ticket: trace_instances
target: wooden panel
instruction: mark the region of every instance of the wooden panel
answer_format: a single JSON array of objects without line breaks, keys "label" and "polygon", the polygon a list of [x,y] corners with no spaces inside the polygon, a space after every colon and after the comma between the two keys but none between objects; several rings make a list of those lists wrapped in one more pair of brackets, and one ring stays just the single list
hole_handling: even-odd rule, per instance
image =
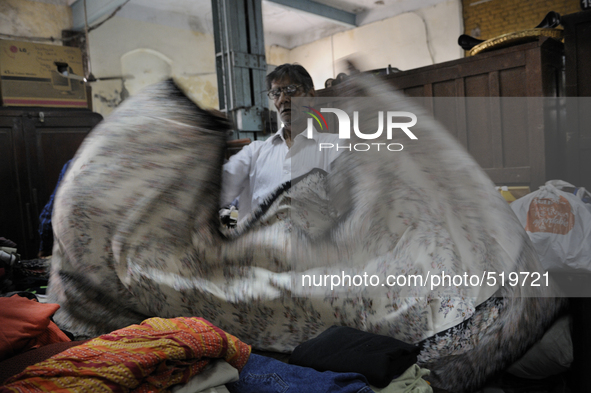
[{"label": "wooden panel", "polygon": [[579,110],[578,114],[579,120],[579,148],[578,155],[580,158],[579,168],[580,172],[579,176],[580,182],[578,185],[591,189],[591,127],[589,126],[591,123],[591,101],[588,97],[591,97],[591,16],[588,10],[587,13],[579,16],[580,19],[576,25],[576,72],[576,88],[578,97],[586,97],[579,100]]},{"label": "wooden panel", "polygon": [[499,74],[496,70],[488,74],[489,92],[488,106],[490,111],[490,124],[491,140],[492,142],[490,147],[492,152],[493,160],[493,168],[503,168],[503,144],[501,124],[501,116],[499,92],[500,92],[499,83]]},{"label": "wooden panel", "polygon": [[586,145],[588,146],[591,142],[591,97],[580,97],[577,99],[578,103],[579,112],[578,116],[579,122],[580,140],[581,146]]},{"label": "wooden panel", "polygon": [[[433,108],[434,117],[444,125],[450,134],[451,134],[458,139],[458,129],[459,131],[458,122],[459,120],[457,114],[459,105],[465,105],[465,101],[458,102],[458,98],[444,98],[438,97],[434,99]],[[464,121],[464,131],[465,129],[465,119]]]},{"label": "wooden panel", "polygon": [[524,97],[525,87],[525,67],[519,67],[515,68],[511,68],[502,70],[499,71],[499,76],[500,96],[505,97]]},{"label": "wooden panel", "polygon": [[7,180],[6,192],[0,192],[0,204],[4,215],[9,214],[0,224],[9,226],[9,228],[0,227],[3,231],[0,235],[9,238],[17,243],[19,252],[24,259],[34,259],[39,248],[38,225],[38,216],[56,185],[58,176],[64,163],[72,158],[80,144],[91,128],[101,120],[102,116],[86,110],[58,110],[50,108],[24,108],[14,109],[0,108],[0,179]]},{"label": "wooden panel", "polygon": [[423,86],[420,86],[416,87],[408,88],[404,90],[404,94],[409,97],[424,97],[424,88]]},{"label": "wooden panel", "polygon": [[18,252],[25,256],[26,250],[35,246],[35,240],[36,228],[33,219],[34,214],[33,207],[30,201],[30,194],[28,185],[30,181],[27,170],[27,158],[25,146],[25,141],[22,131],[22,117],[0,117],[0,134],[2,135],[0,143],[0,176],[3,181],[0,194],[0,229],[0,235],[13,241],[17,244]]},{"label": "wooden panel", "polygon": [[412,86],[422,85],[456,79],[462,77],[472,76],[487,73],[501,69],[523,66],[525,62],[524,48],[538,48],[538,43],[524,45],[519,48],[515,47],[491,52],[476,56],[416,69],[393,74],[386,77],[386,80],[399,88],[405,89]]},{"label": "wooden panel", "polygon": [[435,97],[457,97],[457,90],[456,81],[454,78],[453,80],[449,80],[441,82],[433,83],[432,88],[434,98]]},{"label": "wooden panel", "polygon": [[457,104],[456,121],[456,130],[455,132],[456,136],[462,145],[467,149],[468,139],[467,133],[466,114],[466,106],[465,89],[464,78],[459,78],[455,80],[456,90],[456,100]]},{"label": "wooden panel", "polygon": [[526,58],[525,71],[525,78],[526,92],[525,96],[532,97],[539,97],[543,96],[544,89],[541,82],[542,80],[542,65],[540,59],[539,60],[540,55],[539,51],[531,50],[527,50],[525,53]]},{"label": "wooden panel", "polygon": [[481,167],[486,168],[493,168],[494,164],[493,153],[491,148],[493,141],[490,126],[490,112],[487,106],[487,100],[483,98],[479,99],[466,99],[466,121],[468,138],[467,143],[468,152],[473,156]]},{"label": "wooden panel", "polygon": [[19,184],[21,180],[18,175],[18,169],[24,165],[24,161],[14,154],[23,148],[22,140],[19,139],[20,127],[20,119],[6,118],[0,118],[0,218],[0,236],[4,237],[13,241],[20,247],[26,247],[26,240],[33,228],[28,228],[25,218],[23,215],[25,207],[21,202],[21,196]]},{"label": "wooden panel", "polygon": [[529,138],[527,112],[527,98],[501,98],[501,123],[503,158],[503,165],[509,167],[515,167],[528,166],[530,161]]},{"label": "wooden panel", "polygon": [[577,49],[576,56],[576,80],[577,96],[582,97],[587,97],[591,96],[591,15],[586,14],[586,18],[575,25],[575,45]]},{"label": "wooden panel", "polygon": [[[557,111],[545,113],[543,105],[538,102],[526,102],[526,97],[555,96],[560,93],[560,73],[562,65],[563,45],[558,41],[544,37],[536,41],[479,54],[475,56],[392,74],[385,77],[385,82],[397,87],[410,97],[429,97],[421,101],[426,108],[432,110],[436,118],[443,123],[485,170],[494,176],[494,181],[500,184],[529,185],[533,189],[561,173],[561,157],[565,156],[564,147],[560,144],[555,124],[558,120]],[[457,97],[449,102],[439,102],[439,97]],[[508,102],[504,97],[521,97],[521,101]],[[319,92],[319,96],[330,96],[330,88]],[[488,97],[486,104],[478,99]]]},{"label": "wooden panel", "polygon": [[492,181],[497,184],[520,185],[529,185],[531,177],[531,172],[529,167],[522,167],[520,168],[511,168],[483,169],[488,174]]},{"label": "wooden panel", "polygon": [[[43,120],[39,116],[39,112],[35,112],[36,116],[31,113],[25,122],[24,127],[29,151],[30,169],[30,175],[32,180],[31,191],[31,203],[34,214],[33,221],[38,227],[38,217],[56,186],[59,175],[65,163],[73,158],[83,141],[94,126],[103,118],[99,115],[89,112],[63,115],[63,112],[43,112]],[[38,234],[35,232],[35,243],[38,244]]]},{"label": "wooden panel", "polygon": [[[566,137],[565,157],[566,175],[564,179],[578,186],[591,189],[591,131],[589,126],[591,122],[591,50],[591,12],[587,11],[561,17],[561,23],[564,27],[565,35],[565,88],[567,97],[566,114],[566,130],[560,134]],[[591,391],[591,380],[586,376],[591,368],[591,336],[589,332],[591,325],[591,299],[570,298],[571,313],[573,317],[573,361],[570,372],[571,376],[569,386],[572,392],[586,392]]]},{"label": "wooden panel", "polygon": [[[490,112],[483,99],[466,99],[466,106],[467,147],[469,152],[483,168],[492,168],[494,164],[493,155],[491,148],[492,144],[492,137],[490,127]],[[475,76],[471,76],[464,79],[465,87],[466,97],[485,97],[489,96],[489,86],[488,73]]]},{"label": "wooden panel", "polygon": [[78,148],[89,132],[89,128],[75,128],[54,127],[37,129],[36,136],[36,147],[38,159],[38,164],[37,172],[39,177],[38,180],[37,196],[38,200],[37,217],[52,193],[57,183],[59,175],[65,163],[69,160],[73,158]]},{"label": "wooden panel", "polygon": [[424,85],[424,91],[423,106],[428,110],[430,114],[434,114],[433,101],[433,85],[431,84],[428,84]]},{"label": "wooden panel", "polygon": [[489,79],[488,74],[481,74],[474,76],[466,77],[464,81],[465,85],[465,97],[486,97],[490,96],[489,83]]},{"label": "wooden panel", "polygon": [[[591,97],[578,97],[579,132],[578,151],[580,159],[580,183],[576,185],[585,187],[589,190],[591,190]],[[591,67],[591,61],[588,66]]]},{"label": "wooden panel", "polygon": [[103,118],[99,115],[91,112],[61,113],[50,110],[50,111],[29,112],[24,121],[24,127],[30,165],[32,203],[34,207],[35,217],[39,215],[56,186],[59,175],[63,166],[68,160],[72,159],[82,142],[93,127]]}]

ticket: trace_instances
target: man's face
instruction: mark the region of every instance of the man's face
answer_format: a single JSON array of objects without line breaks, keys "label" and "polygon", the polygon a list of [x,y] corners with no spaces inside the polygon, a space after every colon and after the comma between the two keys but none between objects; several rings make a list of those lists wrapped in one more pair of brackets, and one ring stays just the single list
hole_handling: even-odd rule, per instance
[{"label": "man's face", "polygon": [[[281,89],[281,93],[273,99],[274,104],[279,113],[284,126],[291,131],[292,116],[291,107],[291,99],[294,97],[309,97],[315,95],[313,88],[310,92],[304,92],[304,87],[293,81],[288,76],[280,80],[274,80],[271,84],[271,91],[277,89]],[[294,93],[290,94],[284,89],[289,86],[298,86]]]}]

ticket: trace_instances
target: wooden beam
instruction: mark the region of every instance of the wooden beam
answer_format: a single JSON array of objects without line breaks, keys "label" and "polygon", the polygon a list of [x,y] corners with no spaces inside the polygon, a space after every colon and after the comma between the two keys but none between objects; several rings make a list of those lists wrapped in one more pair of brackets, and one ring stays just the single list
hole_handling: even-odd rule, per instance
[{"label": "wooden beam", "polygon": [[352,27],[356,27],[356,15],[333,7],[310,0],[266,0],[268,1],[288,7],[323,17],[332,21]]}]

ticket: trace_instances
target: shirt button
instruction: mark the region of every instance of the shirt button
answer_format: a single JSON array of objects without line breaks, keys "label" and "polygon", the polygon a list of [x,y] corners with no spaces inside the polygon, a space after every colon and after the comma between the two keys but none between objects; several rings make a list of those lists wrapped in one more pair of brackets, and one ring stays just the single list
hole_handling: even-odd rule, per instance
[{"label": "shirt button", "polygon": [[288,174],[290,172],[288,170],[284,170],[284,174]]}]

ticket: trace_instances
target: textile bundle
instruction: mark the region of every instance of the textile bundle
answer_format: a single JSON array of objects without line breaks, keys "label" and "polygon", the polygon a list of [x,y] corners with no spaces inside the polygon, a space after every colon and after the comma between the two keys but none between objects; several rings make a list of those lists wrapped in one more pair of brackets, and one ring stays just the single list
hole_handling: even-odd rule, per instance
[{"label": "textile bundle", "polygon": [[191,377],[202,371],[212,358],[222,358],[240,371],[250,356],[250,347],[202,318],[181,318],[169,319],[153,318],[145,321],[140,325],[134,325],[108,334],[67,350],[49,359],[29,367],[23,372],[8,380],[0,392],[51,391],[86,392],[93,391],[118,392],[147,392],[162,391],[171,386],[188,382]]},{"label": "textile bundle", "polygon": [[[447,286],[428,294],[422,287],[364,286],[336,288],[294,285],[300,274],[366,274],[381,277],[404,274],[456,275],[541,270],[525,232],[490,180],[468,154],[423,110],[380,84],[362,79],[348,83],[352,93],[370,97],[365,109],[395,105],[397,110],[412,112],[421,120],[413,129],[418,141],[404,140],[404,151],[393,154],[358,154],[346,151],[335,161],[330,175],[314,172],[291,185],[286,183],[261,207],[232,230],[221,232],[217,215],[227,124],[193,104],[171,81],[162,82],[127,100],[90,134],[75,157],[56,196],[54,219],[55,242],[48,293],[51,301],[62,305],[55,318],[58,325],[80,337],[93,337],[152,317],[200,316],[259,349],[287,352],[333,325],[343,325],[413,343],[429,340],[418,360],[432,371],[430,378],[440,386],[455,391],[474,389],[526,351],[543,333],[562,306],[551,289],[526,286]],[[401,142],[382,138],[374,142]]]}]

